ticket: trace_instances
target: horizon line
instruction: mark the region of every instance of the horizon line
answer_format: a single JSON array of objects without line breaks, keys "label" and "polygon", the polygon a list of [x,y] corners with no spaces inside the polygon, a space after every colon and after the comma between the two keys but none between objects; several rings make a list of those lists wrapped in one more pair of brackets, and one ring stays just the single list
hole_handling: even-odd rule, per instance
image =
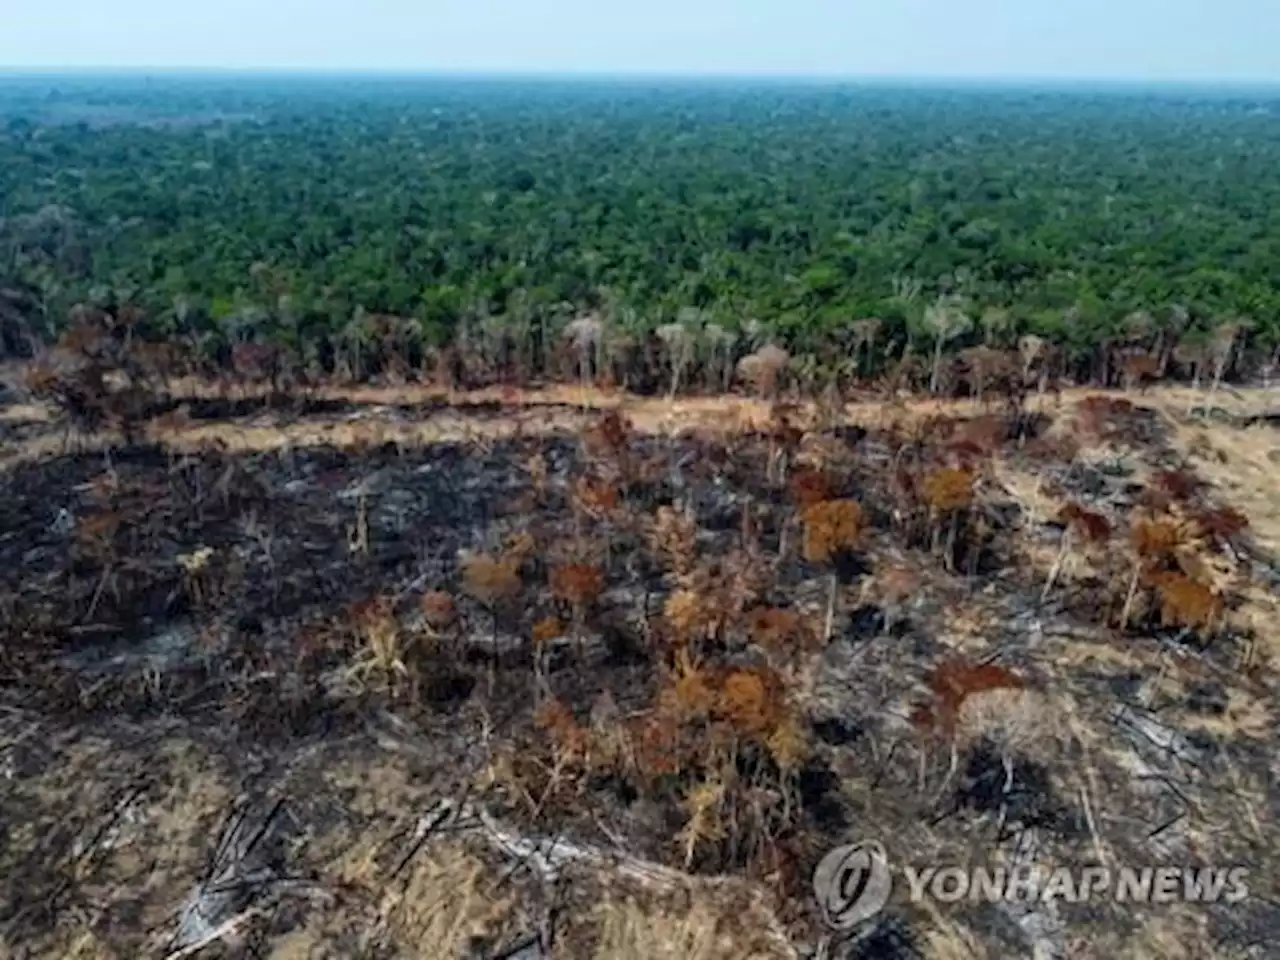
[{"label": "horizon line", "polygon": [[433,78],[526,80],[719,81],[836,84],[982,85],[1085,85],[1130,87],[1280,87],[1280,77],[1190,76],[1132,77],[1053,74],[953,74],[825,73],[636,70],[459,68],[256,65],[252,66],[162,65],[45,65],[9,66],[0,64],[0,77],[38,77],[122,75],[173,75],[226,77],[287,76],[302,77]]}]

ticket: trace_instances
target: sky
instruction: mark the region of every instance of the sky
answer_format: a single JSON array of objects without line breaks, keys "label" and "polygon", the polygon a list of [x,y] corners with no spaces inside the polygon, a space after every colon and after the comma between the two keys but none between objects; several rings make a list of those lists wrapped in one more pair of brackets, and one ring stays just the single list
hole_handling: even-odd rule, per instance
[{"label": "sky", "polygon": [[1023,78],[1280,82],[1280,0],[731,0],[183,0],[0,0],[0,68],[204,68],[466,72],[873,77],[882,78]]}]

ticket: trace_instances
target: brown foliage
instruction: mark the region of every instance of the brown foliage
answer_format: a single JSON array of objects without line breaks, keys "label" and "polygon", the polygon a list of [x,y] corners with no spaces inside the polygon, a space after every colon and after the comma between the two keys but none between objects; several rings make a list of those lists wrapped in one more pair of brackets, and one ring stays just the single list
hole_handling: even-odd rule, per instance
[{"label": "brown foliage", "polygon": [[667,712],[659,710],[644,715],[628,724],[627,735],[636,772],[644,781],[679,774],[681,763],[680,738],[680,725],[678,719]]},{"label": "brown foliage", "polygon": [[604,584],[603,574],[599,568],[588,564],[575,563],[554,568],[550,573],[550,584],[553,595],[558,599],[568,602],[576,609],[581,610],[596,600],[603,590]]},{"label": "brown foliage", "polygon": [[1156,472],[1152,478],[1153,485],[1174,500],[1185,501],[1193,499],[1203,485],[1199,478],[1189,471],[1183,470],[1162,470]]},{"label": "brown foliage", "polygon": [[1214,510],[1187,514],[1174,505],[1168,514],[1136,519],[1130,533],[1130,543],[1135,555],[1129,590],[1121,622],[1125,624],[1139,585],[1156,590],[1160,602],[1162,622],[1167,626],[1183,626],[1198,630],[1210,625],[1222,611],[1222,595],[1232,581],[1231,564],[1212,549],[1221,544],[1212,531],[1220,521],[1223,530],[1234,530],[1241,519],[1232,510],[1219,517]]},{"label": "brown foliage", "polygon": [[619,491],[616,486],[604,480],[583,476],[574,482],[571,495],[575,508],[594,519],[601,519],[617,511],[621,502]]},{"label": "brown foliage", "polygon": [[542,648],[551,641],[566,634],[564,626],[556,617],[544,617],[534,623],[531,632],[531,638],[535,648]]},{"label": "brown foliage", "polygon": [[825,562],[838,552],[855,548],[862,530],[863,514],[857,501],[846,499],[821,501],[805,508],[801,514],[804,525],[804,556],[811,563]]},{"label": "brown foliage", "polygon": [[1194,514],[1193,519],[1205,536],[1219,542],[1229,541],[1249,527],[1248,518],[1242,513],[1230,507],[1221,508],[1207,508]]},{"label": "brown foliage", "polygon": [[654,551],[665,557],[670,568],[677,573],[685,573],[691,569],[695,557],[697,525],[693,515],[687,510],[678,510],[669,506],[660,506],[657,511],[649,536],[650,545]]},{"label": "brown foliage", "polygon": [[1185,627],[1197,631],[1209,629],[1223,612],[1223,601],[1207,587],[1179,573],[1164,572],[1151,575],[1147,578],[1156,588],[1160,599],[1161,619],[1162,627]]},{"label": "brown foliage", "polygon": [[792,610],[761,606],[752,609],[746,615],[746,629],[753,642],[771,652],[785,655],[807,647],[812,639],[812,634],[799,614]]},{"label": "brown foliage", "polygon": [[518,571],[523,565],[537,550],[537,541],[533,534],[527,530],[520,530],[509,535],[504,542],[502,560]]},{"label": "brown foliage", "polygon": [[1184,531],[1174,522],[1166,518],[1139,518],[1132,526],[1130,533],[1131,544],[1139,557],[1148,560],[1156,560],[1171,556],[1184,539]]},{"label": "brown foliage", "polygon": [[715,632],[721,620],[720,612],[715,604],[708,602],[707,598],[694,589],[683,588],[675,591],[665,601],[663,613],[675,641],[682,644],[700,641]]},{"label": "brown foliage", "polygon": [[778,727],[786,715],[785,689],[780,676],[767,668],[753,667],[732,670],[725,675],[716,699],[715,713],[739,733],[753,736],[767,736]]},{"label": "brown foliage", "polygon": [[591,427],[586,430],[583,437],[585,448],[589,456],[599,458],[611,457],[616,458],[622,457],[630,448],[633,435],[633,426],[628,420],[615,410],[606,411]]},{"label": "brown foliage", "polygon": [[659,695],[659,706],[680,718],[682,722],[708,716],[716,704],[715,678],[692,659],[687,650],[681,650],[677,656],[668,684]]},{"label": "brown foliage", "polygon": [[925,680],[932,694],[932,702],[917,708],[912,715],[913,722],[922,729],[950,736],[954,734],[956,721],[961,706],[970,695],[993,689],[1020,689],[1026,686],[1024,681],[1006,668],[993,664],[972,664],[962,660],[948,660],[935,667]]},{"label": "brown foliage", "polygon": [[677,577],[677,589],[668,600],[666,611],[668,623],[676,630],[676,639],[685,642],[718,635],[724,624],[739,617],[753,604],[769,583],[771,573],[758,553],[737,548],[715,561],[706,562]]},{"label": "brown foliage", "polygon": [[1068,526],[1087,541],[1100,544],[1110,538],[1112,530],[1110,522],[1101,514],[1083,507],[1073,502],[1063,507],[1059,514],[1059,520]]},{"label": "brown foliage", "polygon": [[1122,398],[1116,398],[1099,395],[1091,395],[1080,400],[1076,406],[1076,420],[1081,430],[1098,437],[1105,437],[1115,432],[1119,426],[1116,421],[1132,413],[1134,408],[1131,402]]},{"label": "brown foliage", "polygon": [[469,594],[490,608],[514,598],[523,587],[519,572],[520,560],[515,557],[494,558],[486,554],[476,554],[465,557],[461,563],[464,586]]},{"label": "brown foliage", "polygon": [[801,469],[793,473],[788,484],[792,498],[801,507],[808,507],[825,500],[830,499],[833,488],[832,480],[827,474],[819,470]]},{"label": "brown foliage", "polygon": [[1124,415],[1132,412],[1134,408],[1133,403],[1127,399],[1111,397],[1100,395],[1090,395],[1080,400],[1077,404],[1078,411],[1099,415],[1107,418]]},{"label": "brown foliage", "polygon": [[546,734],[551,741],[560,759],[567,761],[576,761],[585,757],[589,742],[589,731],[578,723],[572,712],[563,701],[557,698],[552,698],[543,702],[534,712],[534,723],[537,728]]},{"label": "brown foliage", "polygon": [[974,472],[966,469],[943,468],[931,472],[924,479],[921,491],[925,501],[932,510],[941,513],[967,508],[973,501],[974,495]]}]

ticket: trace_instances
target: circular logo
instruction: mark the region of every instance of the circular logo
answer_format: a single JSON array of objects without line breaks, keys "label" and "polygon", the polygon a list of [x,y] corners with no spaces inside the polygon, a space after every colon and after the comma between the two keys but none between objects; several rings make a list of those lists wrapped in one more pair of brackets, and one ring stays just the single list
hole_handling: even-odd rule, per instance
[{"label": "circular logo", "polygon": [[880,912],[888,901],[892,886],[892,879],[884,847],[875,840],[860,843],[843,845],[830,851],[816,867],[813,877],[813,887],[826,923],[835,930],[848,931]]}]

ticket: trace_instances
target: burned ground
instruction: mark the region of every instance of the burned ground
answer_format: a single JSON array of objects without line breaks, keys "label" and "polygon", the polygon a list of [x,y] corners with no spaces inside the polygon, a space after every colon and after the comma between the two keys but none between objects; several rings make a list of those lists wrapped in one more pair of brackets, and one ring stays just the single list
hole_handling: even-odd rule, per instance
[{"label": "burned ground", "polygon": [[1251,868],[1248,902],[1138,909],[1109,904],[912,905],[900,888],[880,919],[828,955],[867,957],[1046,956],[1261,957],[1280,929],[1275,883],[1277,588],[1270,492],[1227,488],[1276,437],[1269,424],[1195,421],[1156,391],[1143,398],[1071,396],[1036,411],[852,404],[836,419],[804,407],[709,419],[617,398],[618,416],[576,405],[316,397],[304,404],[191,395],[169,405],[185,415],[130,447],[82,436],[61,452],[62,424],[33,404],[0,421],[8,454],[0,471],[0,824],[0,945],[15,957],[261,956],[789,957],[812,955],[825,935],[808,883],[822,854],[845,839],[881,839],[893,863],[1238,864]]}]

